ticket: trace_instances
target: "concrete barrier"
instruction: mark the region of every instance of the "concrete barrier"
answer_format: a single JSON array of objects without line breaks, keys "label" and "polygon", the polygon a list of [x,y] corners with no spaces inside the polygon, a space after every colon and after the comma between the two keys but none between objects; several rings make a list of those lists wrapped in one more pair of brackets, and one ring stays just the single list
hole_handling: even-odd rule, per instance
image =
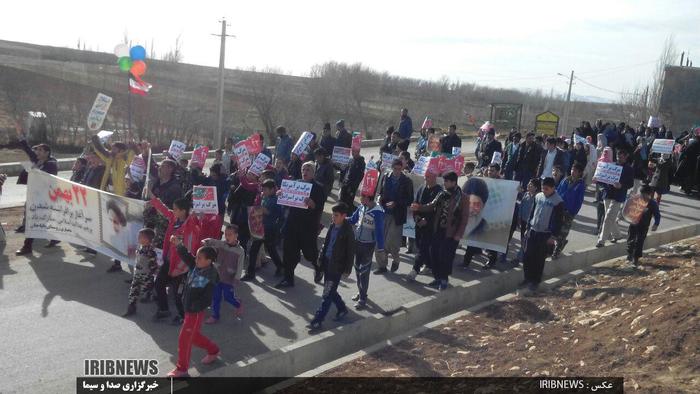
[{"label": "concrete barrier", "polygon": [[[285,347],[271,351],[256,357],[207,372],[205,376],[264,377],[296,376],[317,367],[380,342],[393,338],[445,316],[450,315],[514,291],[523,277],[521,266],[481,279],[463,283],[447,290],[406,304],[400,311],[390,316],[377,314],[328,331],[323,332]],[[548,261],[545,266],[544,279],[553,278],[578,270],[588,271],[594,264],[626,255],[626,247],[622,242],[601,248],[590,248],[563,254],[557,261]],[[680,226],[649,234],[644,245],[646,249],[655,248],[668,243],[692,237],[700,234],[700,222],[687,225]]]},{"label": "concrete barrier", "polygon": [[[20,162],[12,162],[0,164],[0,173],[5,174],[8,176],[18,176],[23,169]],[[58,171],[66,171],[71,170],[76,158],[64,158],[57,160],[58,164]],[[379,146],[383,143],[383,139],[376,139],[372,140],[362,140],[362,147],[374,147]],[[192,154],[192,150],[184,152],[182,157],[189,160]],[[163,153],[157,153],[152,155],[157,161],[163,158]],[[212,159],[215,155],[215,151],[210,151],[208,157]],[[270,146],[267,148],[274,152],[274,146]],[[414,137],[410,139],[414,141],[418,139]]]}]

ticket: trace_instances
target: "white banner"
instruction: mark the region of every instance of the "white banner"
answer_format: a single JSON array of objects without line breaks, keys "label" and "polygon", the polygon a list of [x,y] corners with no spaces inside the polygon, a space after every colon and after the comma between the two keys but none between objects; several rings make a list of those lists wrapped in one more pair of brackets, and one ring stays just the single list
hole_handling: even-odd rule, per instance
[{"label": "white banner", "polygon": [[105,255],[133,265],[137,246],[137,233],[143,226],[143,212],[146,202],[115,195],[81,185],[34,169],[29,172],[27,191],[25,235],[30,238],[39,238],[63,241],[92,248]]}]

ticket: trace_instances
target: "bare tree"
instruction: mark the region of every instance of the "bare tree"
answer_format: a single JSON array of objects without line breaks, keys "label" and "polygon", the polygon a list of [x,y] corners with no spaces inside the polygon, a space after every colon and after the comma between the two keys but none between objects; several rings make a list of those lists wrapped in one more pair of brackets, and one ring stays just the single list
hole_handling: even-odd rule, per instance
[{"label": "bare tree", "polygon": [[255,109],[261,122],[264,126],[268,141],[274,141],[274,129],[278,124],[282,98],[286,94],[285,79],[278,69],[270,68],[266,68],[258,72],[253,67],[250,71],[246,71],[241,77],[243,84],[247,89],[246,99]]},{"label": "bare tree", "polygon": [[169,62],[176,63],[180,63],[184,57],[182,51],[182,42],[181,35],[178,35],[175,41],[175,46],[168,51],[168,52],[163,55],[162,60]]},{"label": "bare tree", "polygon": [[678,50],[675,41],[674,36],[670,35],[665,42],[657,62],[656,68],[654,72],[650,89],[649,105],[651,114],[659,114],[660,101],[662,93],[666,66],[675,64],[676,60],[678,57]]}]

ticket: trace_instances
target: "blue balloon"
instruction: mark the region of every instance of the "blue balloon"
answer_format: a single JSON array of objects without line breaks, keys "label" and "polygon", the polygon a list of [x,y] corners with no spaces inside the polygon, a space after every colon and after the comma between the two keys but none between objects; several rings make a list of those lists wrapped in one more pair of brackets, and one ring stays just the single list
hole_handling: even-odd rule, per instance
[{"label": "blue balloon", "polygon": [[143,60],[145,60],[146,56],[146,51],[144,47],[139,45],[138,45],[131,48],[129,53],[132,61]]}]

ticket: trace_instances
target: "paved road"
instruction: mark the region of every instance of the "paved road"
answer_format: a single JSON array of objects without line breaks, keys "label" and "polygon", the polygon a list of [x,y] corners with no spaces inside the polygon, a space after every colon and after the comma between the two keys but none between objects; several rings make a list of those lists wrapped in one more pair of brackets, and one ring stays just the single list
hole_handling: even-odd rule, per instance
[{"label": "paved road", "polygon": [[[152,322],[150,318],[155,309],[153,304],[140,305],[136,317],[128,320],[120,317],[126,308],[129,274],[105,274],[109,262],[106,258],[84,256],[68,245],[48,250],[43,248],[44,241],[37,241],[34,256],[27,258],[8,257],[20,244],[23,238],[11,233],[0,261],[0,330],[4,337],[0,362],[3,378],[0,384],[0,392],[73,392],[76,377],[82,374],[83,360],[87,358],[155,358],[159,361],[162,374],[172,368],[176,357],[178,328],[167,324]],[[245,307],[245,315],[239,320],[234,319],[230,305],[223,306],[221,322],[216,326],[206,326],[202,331],[222,346],[222,362],[230,364],[295,342],[308,336],[305,326],[320,302],[321,288],[313,283],[313,272],[307,262],[298,267],[296,287],[285,291],[274,289],[273,267],[261,269],[259,283],[238,285],[237,292]],[[348,324],[378,312],[391,310],[409,302],[434,293],[422,285],[429,281],[429,277],[419,276],[418,283],[407,283],[402,277],[410,271],[411,255],[403,254],[403,261],[398,274],[371,277],[369,310],[349,315]],[[673,227],[697,220],[699,212],[697,202],[677,193],[676,186],[661,205],[663,216],[661,228]],[[580,215],[575,222],[570,238],[569,250],[577,250],[594,245],[595,209],[589,192]],[[473,264],[470,269],[456,269],[452,282],[459,283],[476,280],[511,268],[506,265],[498,265],[496,269],[483,271],[480,264]],[[346,301],[357,291],[353,276],[341,284],[339,292]],[[204,373],[211,369],[200,364],[201,351],[193,351],[193,371]],[[324,326],[332,328],[338,325],[329,319]],[[516,235],[513,245],[520,245]],[[223,365],[217,362],[212,368]]]}]

